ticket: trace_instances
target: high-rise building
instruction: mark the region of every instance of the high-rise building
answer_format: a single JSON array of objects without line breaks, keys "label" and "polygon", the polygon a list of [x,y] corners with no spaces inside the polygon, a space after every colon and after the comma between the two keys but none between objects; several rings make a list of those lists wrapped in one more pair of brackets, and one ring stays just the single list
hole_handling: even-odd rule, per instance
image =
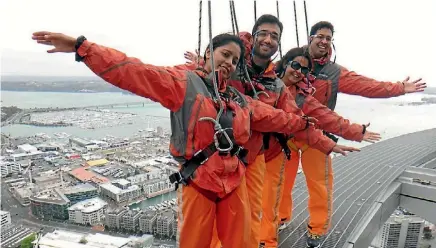
[{"label": "high-rise building", "polygon": [[415,248],[419,247],[419,243],[423,232],[424,225],[424,221],[421,217],[406,215],[392,215],[386,222],[381,229],[378,234],[375,238],[371,245],[375,247],[386,248]]}]

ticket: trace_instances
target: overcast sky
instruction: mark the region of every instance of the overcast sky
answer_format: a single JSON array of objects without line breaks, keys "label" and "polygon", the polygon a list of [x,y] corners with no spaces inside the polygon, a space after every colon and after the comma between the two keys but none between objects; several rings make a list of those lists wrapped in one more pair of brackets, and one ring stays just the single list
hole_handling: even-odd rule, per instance
[{"label": "overcast sky", "polygon": [[[76,0],[72,1],[50,0],[2,0],[0,4],[0,21],[3,25],[2,38],[0,42],[2,48],[1,75],[28,75],[89,76],[94,75],[82,64],[75,62],[73,54],[46,54],[48,47],[35,44],[31,39],[32,32],[42,30],[61,32],[73,36],[85,35],[91,41],[118,49],[147,63],[159,65],[171,65],[184,63],[183,52],[187,50],[195,50],[198,42],[198,0],[127,0],[123,1],[105,0]],[[337,53],[337,62],[351,70],[381,80],[401,80],[409,75],[413,78],[423,77],[430,86],[436,86],[436,77],[434,72],[436,64],[435,31],[436,16],[434,13],[436,6],[431,0],[402,1],[394,0],[307,0],[309,27],[320,20],[327,20],[335,25],[336,32],[334,36]],[[283,52],[296,46],[295,24],[293,13],[293,2],[289,0],[280,0],[280,17],[285,26],[282,40]],[[231,30],[229,4],[227,0],[212,0],[213,35]],[[251,31],[254,21],[253,0],[235,0],[239,30]],[[276,4],[274,0],[257,1],[257,15],[268,13],[276,15]],[[300,45],[305,44],[305,32],[303,1],[298,0],[297,5],[300,40]],[[203,1],[203,15],[202,52],[208,42],[208,28],[207,1]]]}]

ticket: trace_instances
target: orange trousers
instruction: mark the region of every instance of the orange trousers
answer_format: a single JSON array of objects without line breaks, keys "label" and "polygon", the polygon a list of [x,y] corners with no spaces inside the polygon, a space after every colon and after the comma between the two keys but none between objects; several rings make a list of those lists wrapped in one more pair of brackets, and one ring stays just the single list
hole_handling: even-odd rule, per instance
[{"label": "orange trousers", "polygon": [[[315,149],[308,147],[301,155],[302,169],[305,176],[309,196],[308,203],[308,208],[310,217],[308,224],[309,232],[318,235],[325,235],[330,227],[331,219],[333,196],[333,173],[331,157]],[[291,160],[285,171],[285,180],[280,209],[280,219],[287,221],[291,220],[292,212],[292,192],[298,168],[298,161]]]},{"label": "orange trousers", "polygon": [[294,185],[300,161],[300,153],[294,150],[291,150],[291,160],[287,160],[285,166],[285,178],[284,180],[282,194],[280,202],[279,213],[279,220],[282,222],[290,222],[292,215],[292,189]]},{"label": "orange trousers", "polygon": [[250,210],[248,202],[248,196],[245,178],[242,178],[241,185],[218,202],[214,202],[202,194],[191,186],[180,186],[178,190],[178,222],[177,247],[184,248],[209,248],[211,243],[214,230],[214,225],[216,222],[216,230],[219,238],[224,248],[245,247],[249,247],[250,225]]},{"label": "orange trousers", "polygon": [[[260,241],[261,216],[262,212],[262,198],[263,188],[265,169],[265,162],[264,155],[262,154],[256,157],[255,161],[247,166],[245,174],[247,188],[248,194],[248,201],[250,205],[251,218],[250,227],[250,246],[245,246],[248,248],[258,248]],[[221,246],[217,234],[214,230],[214,235],[211,244],[210,248],[220,248]]]},{"label": "orange trousers", "polygon": [[262,209],[261,232],[260,237],[261,243],[264,243],[265,247],[277,247],[278,243],[278,226],[280,222],[278,213],[279,209],[282,192],[281,192],[283,188],[285,164],[287,160],[283,152],[278,155],[270,161],[266,162],[266,166],[262,199]]}]

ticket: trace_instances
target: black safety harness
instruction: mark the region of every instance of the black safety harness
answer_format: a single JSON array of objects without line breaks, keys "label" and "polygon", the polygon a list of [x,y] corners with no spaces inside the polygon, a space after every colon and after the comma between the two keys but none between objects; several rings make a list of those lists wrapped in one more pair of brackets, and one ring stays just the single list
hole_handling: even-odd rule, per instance
[{"label": "black safety harness", "polygon": [[[271,135],[277,139],[280,145],[288,160],[292,159],[291,158],[291,151],[287,144],[288,137],[282,133],[272,133],[263,133],[263,147],[265,150],[269,149],[269,142]],[[258,74],[255,68],[251,68],[247,68],[249,76],[252,78],[253,84],[258,91],[264,91],[266,87],[273,85],[275,80],[267,77],[257,76],[252,76]],[[249,87],[246,87],[246,95],[253,97],[255,92]],[[277,106],[277,101],[273,107],[276,108]],[[251,63],[255,66],[254,62]]]},{"label": "black safety harness", "polygon": [[[235,114],[234,111],[227,107],[221,116],[219,122],[224,132],[216,132],[214,136],[214,141],[206,147],[196,152],[192,158],[186,161],[178,172],[174,173],[169,176],[170,182],[175,184],[176,189],[178,188],[179,184],[188,185],[190,180],[192,179],[195,171],[213,155],[218,152],[220,156],[236,156],[247,166],[246,158],[245,158],[249,151],[236,143],[233,133],[233,118]],[[232,100],[237,102],[237,98],[233,99],[234,94],[237,91],[231,87],[227,87],[226,91],[221,93],[220,96],[226,103]],[[219,148],[224,149],[228,148],[230,145],[228,140],[225,136],[224,131],[233,143],[233,148],[227,152],[223,152],[219,151]],[[207,83],[209,91],[211,86]]]}]

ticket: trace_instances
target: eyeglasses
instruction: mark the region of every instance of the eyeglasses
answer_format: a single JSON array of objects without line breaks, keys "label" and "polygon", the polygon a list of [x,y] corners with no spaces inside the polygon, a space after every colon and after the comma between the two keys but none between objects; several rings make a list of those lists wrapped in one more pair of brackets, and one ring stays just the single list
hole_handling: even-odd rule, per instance
[{"label": "eyeglasses", "polygon": [[321,34],[317,34],[319,35],[312,35],[313,38],[316,38],[321,40],[321,41],[325,39],[327,42],[331,42],[335,39],[334,38],[329,36],[325,36]]},{"label": "eyeglasses", "polygon": [[261,38],[263,39],[267,37],[268,35],[272,38],[271,39],[278,42],[280,38],[279,34],[278,34],[274,32],[270,32],[266,30],[260,30],[256,32],[255,31],[254,36],[258,36],[256,37]]},{"label": "eyeglasses", "polygon": [[301,73],[305,75],[306,75],[309,73],[310,69],[307,67],[302,66],[299,62],[295,61],[291,61],[287,63],[287,66],[289,66],[293,69],[296,70],[300,70],[301,68]]}]

